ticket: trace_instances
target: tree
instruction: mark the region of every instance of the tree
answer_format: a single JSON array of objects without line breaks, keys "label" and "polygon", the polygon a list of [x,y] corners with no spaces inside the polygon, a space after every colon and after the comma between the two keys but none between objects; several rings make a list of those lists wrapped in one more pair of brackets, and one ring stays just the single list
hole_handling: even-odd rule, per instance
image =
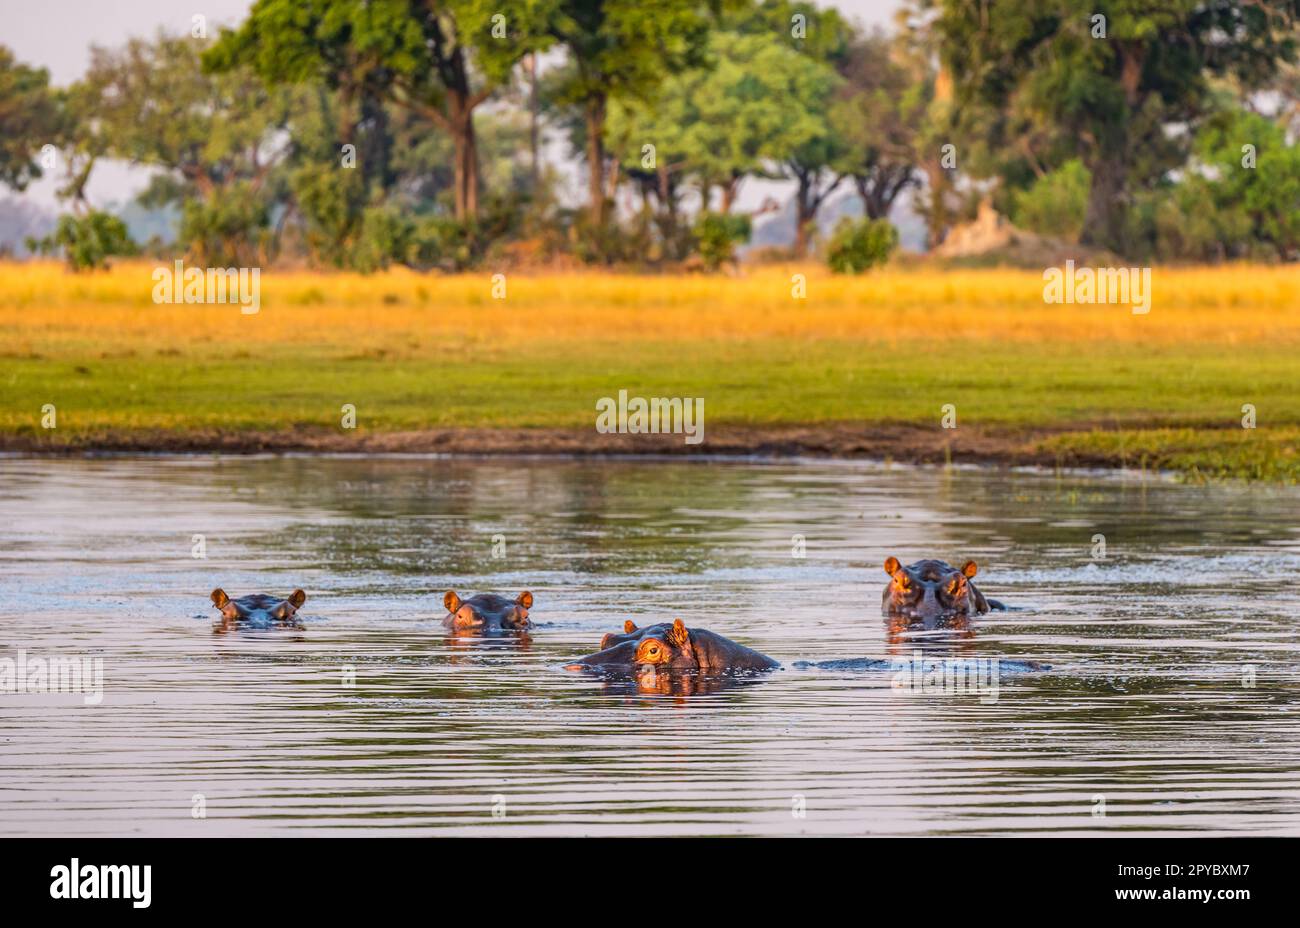
[{"label": "tree", "polygon": [[721,212],[730,213],[744,179],[749,175],[771,176],[775,165],[825,130],[822,120],[800,102],[817,67],[792,49],[765,36],[718,32],[709,39],[709,62],[668,77],[651,100],[615,101],[611,107],[607,134],[626,169],[634,173],[642,163],[645,144],[655,147],[656,175],[664,179],[660,186],[667,189],[669,180],[689,173],[699,181],[706,209],[711,189],[721,189]]},{"label": "tree", "polygon": [[545,33],[568,50],[570,60],[553,92],[556,103],[577,108],[582,114],[587,167],[590,221],[597,229],[605,223],[607,157],[605,147],[605,125],[611,98],[649,98],[669,73],[702,64],[710,24],[709,5],[699,0],[658,0],[652,5],[639,0],[556,0],[543,26]]},{"label": "tree", "polygon": [[57,93],[50,88],[48,71],[42,68],[32,68],[17,61],[9,49],[0,44],[0,128],[0,182],[22,191],[31,180],[42,177],[41,167],[36,160],[37,154],[45,144],[59,144],[65,132]]},{"label": "tree", "polygon": [[912,75],[894,59],[888,39],[879,33],[859,38],[850,45],[839,73],[844,80],[830,113],[831,127],[845,142],[844,170],[852,179],[863,204],[865,215],[871,219],[887,218],[894,202],[905,189],[914,184],[918,156],[916,145],[928,102],[927,84],[913,80]]},{"label": "tree", "polygon": [[782,163],[783,175],[796,180],[796,234],[794,249],[796,256],[806,256],[819,210],[839,186],[846,176],[840,169],[848,151],[845,141],[833,130],[827,115],[838,80],[830,68],[803,57],[804,66],[797,85],[797,105],[814,123],[812,136],[787,153]]},{"label": "tree", "polygon": [[[901,67],[909,74],[922,108],[915,125],[914,151],[917,165],[926,183],[914,197],[913,206],[926,222],[928,247],[933,249],[944,241],[959,206],[956,190],[957,166],[955,140],[978,134],[961,131],[953,104],[951,75],[940,66],[940,40],[933,26],[932,0],[906,0],[905,6],[895,14],[896,32],[893,50]],[[962,165],[966,163],[968,152],[963,151]]]},{"label": "tree", "polygon": [[1230,75],[1247,87],[1258,86],[1274,73],[1279,61],[1295,60],[1298,0],[1172,0],[1155,6],[1147,0],[1058,0],[1022,5],[1000,5],[995,16],[984,5],[951,0],[929,0],[924,5],[937,9],[935,25],[942,40],[944,65],[951,71],[959,106],[989,107],[1010,117],[987,122],[982,131],[989,144],[1012,146],[1017,121],[1030,121],[1052,144],[1067,141],[1092,178],[1080,241],[1121,251],[1125,245],[1125,212],[1133,191],[1152,185],[1185,160],[1189,134],[1171,131],[1178,125],[1194,125],[1206,114],[1209,95],[1208,75]]},{"label": "tree", "polygon": [[241,69],[215,76],[205,74],[199,66],[204,40],[158,34],[154,40],[132,39],[118,51],[93,47],[87,75],[69,92],[79,114],[72,179],[66,192],[78,201],[96,159],[109,156],[160,169],[140,199],[148,205],[176,204],[183,210],[182,239],[196,258],[246,263],[266,258],[257,238],[266,227],[268,208],[261,191],[284,153],[275,135],[287,119],[288,99],[285,94],[267,92],[251,73]]},{"label": "tree", "polygon": [[771,40],[776,39],[798,53],[801,63],[790,77],[791,93],[785,102],[788,114],[808,119],[810,135],[781,157],[781,175],[796,180],[796,228],[795,253],[802,256],[807,253],[810,235],[820,209],[844,180],[842,161],[849,152],[844,139],[832,127],[828,115],[840,82],[835,69],[845,61],[854,31],[835,9],[820,9],[808,3],[768,0],[737,12],[731,20],[737,30]]},{"label": "tree", "polygon": [[226,31],[205,59],[206,67],[222,71],[244,61],[269,83],[324,83],[338,93],[343,111],[341,144],[350,144],[368,98],[383,98],[416,111],[451,137],[454,145],[455,216],[460,220],[473,220],[479,212],[479,168],[473,113],[509,75],[512,67],[524,54],[538,47],[536,22],[547,7],[531,2],[495,2],[491,0],[257,0],[238,31]]}]

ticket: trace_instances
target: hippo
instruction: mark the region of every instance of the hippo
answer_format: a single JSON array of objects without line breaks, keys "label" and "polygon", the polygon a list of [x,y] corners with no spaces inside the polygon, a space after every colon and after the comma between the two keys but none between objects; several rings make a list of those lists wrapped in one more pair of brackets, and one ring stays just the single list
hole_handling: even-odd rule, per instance
[{"label": "hippo", "polygon": [[[714,674],[776,670],[783,666],[772,658],[704,629],[686,629],[680,619],[639,628],[629,619],[621,632],[602,635],[599,651],[565,665],[565,669],[629,674],[648,668],[699,670]],[[954,627],[966,633],[962,637],[974,637],[967,618],[1007,607],[999,601],[986,598],[970,580],[978,573],[978,564],[968,560],[959,571],[940,560],[923,560],[904,568],[894,556],[885,561],[885,569],[895,580],[885,588],[882,612],[895,621],[920,620],[928,627]],[[919,643],[906,658],[859,658],[793,662],[792,668],[844,671],[895,671],[918,663],[923,652]],[[998,658],[1000,670],[1011,672],[1038,672],[1052,669],[1049,663]],[[891,645],[905,639],[890,636]],[[891,630],[900,634],[906,629],[895,629],[891,620]]]},{"label": "hippo", "polygon": [[978,572],[977,562],[968,559],[959,570],[938,559],[923,559],[905,567],[892,555],[884,562],[884,569],[892,578],[882,594],[882,612],[886,617],[901,618],[919,622],[928,627],[950,620],[960,621],[971,616],[987,613],[992,609],[1006,610],[1006,606],[996,600],[987,599],[971,580]]},{"label": "hippo", "polygon": [[[630,620],[625,623],[623,634],[609,633],[603,636],[599,651],[565,665],[565,669],[631,676],[648,669],[701,671],[707,674],[743,674],[780,669],[782,665],[772,658],[704,629],[686,629],[680,620],[639,628]],[[864,671],[897,671],[918,662],[919,649],[905,658],[855,658],[818,661],[796,661],[791,666],[798,670]],[[1033,672],[1050,670],[1052,665],[1038,662],[999,658],[999,669],[1006,672]],[[691,645],[690,654],[684,654],[680,642],[684,639]],[[662,680],[666,675],[660,674],[659,690],[663,690]]]},{"label": "hippo", "polygon": [[286,599],[266,594],[251,594],[233,600],[220,587],[211,592],[211,599],[215,607],[221,610],[223,620],[230,622],[244,621],[261,624],[276,623],[293,623],[297,611],[303,604],[307,597],[303,590],[295,589]]},{"label": "hippo", "polygon": [[688,629],[680,618],[671,623],[661,623],[638,630],[630,620],[625,625],[624,635],[608,634],[603,637],[601,650],[567,665],[566,669],[575,670],[632,671],[647,667],[659,669],[697,671],[708,674],[769,671],[779,668],[779,662],[759,652],[705,629]]},{"label": "hippo", "polygon": [[527,613],[533,603],[533,595],[526,590],[513,599],[491,593],[481,593],[462,600],[455,591],[448,591],[443,599],[448,615],[442,620],[446,629],[488,632],[522,631],[532,627]]}]

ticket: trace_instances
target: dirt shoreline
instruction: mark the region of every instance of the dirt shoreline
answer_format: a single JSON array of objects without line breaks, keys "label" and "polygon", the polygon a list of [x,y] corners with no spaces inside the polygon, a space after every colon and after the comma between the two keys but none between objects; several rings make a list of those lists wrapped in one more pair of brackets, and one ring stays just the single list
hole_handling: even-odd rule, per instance
[{"label": "dirt shoreline", "polygon": [[0,452],[77,456],[105,453],[208,453],[231,454],[298,453],[347,453],[374,454],[429,453],[486,456],[609,456],[613,455],[856,458],[927,464],[949,462],[1049,466],[1122,466],[1120,461],[1100,455],[1061,454],[1042,450],[1041,439],[1075,429],[1003,429],[964,427],[957,430],[901,425],[835,423],[831,424],[777,426],[711,426],[702,444],[686,445],[682,435],[599,435],[588,429],[452,428],[383,432],[343,432],[318,428],[281,431],[115,431],[77,434],[66,440],[34,434],[0,434]]}]

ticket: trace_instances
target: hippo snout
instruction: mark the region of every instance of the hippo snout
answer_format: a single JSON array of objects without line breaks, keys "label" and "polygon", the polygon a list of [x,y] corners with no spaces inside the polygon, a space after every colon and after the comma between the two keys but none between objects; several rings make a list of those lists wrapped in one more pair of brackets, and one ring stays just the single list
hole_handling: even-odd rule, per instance
[{"label": "hippo snout", "polygon": [[939,618],[946,614],[950,614],[952,610],[940,603],[935,588],[927,585],[924,591],[921,601],[914,607],[913,611],[917,618],[926,619],[932,619]]}]

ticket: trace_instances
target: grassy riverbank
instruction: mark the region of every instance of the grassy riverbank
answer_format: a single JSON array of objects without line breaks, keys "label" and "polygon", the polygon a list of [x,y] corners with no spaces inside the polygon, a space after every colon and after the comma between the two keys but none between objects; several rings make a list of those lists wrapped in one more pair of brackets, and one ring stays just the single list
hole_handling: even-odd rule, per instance
[{"label": "grassy riverbank", "polygon": [[[267,273],[262,278],[260,312],[242,315],[237,305],[155,305],[151,264],[125,263],[106,273],[72,276],[50,262],[0,266],[0,447],[20,450],[205,449],[792,452],[863,455],[909,460],[960,459],[1169,467],[1195,476],[1287,480],[1300,478],[1300,274],[1293,268],[1155,269],[1151,312],[1136,316],[1123,306],[1045,305],[1041,274],[1017,271],[897,270],[851,279],[800,268],[753,269],[742,276],[655,277],[599,273],[506,276],[506,299],[493,299],[492,269],[469,275]],[[704,397],[706,406],[705,442],[687,449],[680,436],[604,436],[595,432],[595,401],[622,389],[633,395]],[[807,272],[807,299],[791,296],[791,274]],[[357,429],[340,428],[345,403],[355,406]],[[1241,428],[1244,404],[1255,406],[1258,428]],[[956,407],[957,429],[940,427],[946,404]],[[56,429],[42,428],[42,407],[56,407]]]}]

